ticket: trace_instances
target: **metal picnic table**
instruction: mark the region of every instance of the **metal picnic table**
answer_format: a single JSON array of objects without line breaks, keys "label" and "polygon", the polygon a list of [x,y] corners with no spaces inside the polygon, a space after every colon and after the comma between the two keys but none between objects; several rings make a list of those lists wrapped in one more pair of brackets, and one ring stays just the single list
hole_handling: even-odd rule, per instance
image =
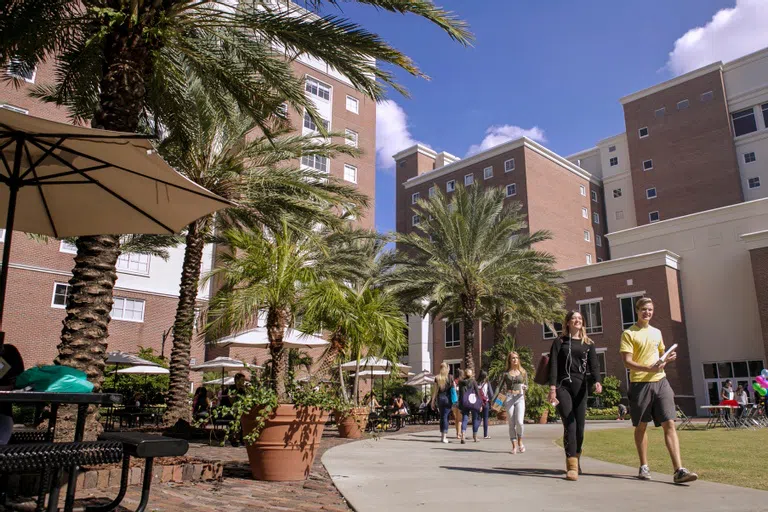
[{"label": "metal picnic table", "polygon": [[729,420],[727,412],[733,413],[738,407],[727,405],[711,405],[707,406],[701,406],[699,407],[709,413],[709,419],[704,429],[716,428],[718,426],[722,426],[728,429],[736,428],[736,424],[733,418],[735,417],[732,413]]}]

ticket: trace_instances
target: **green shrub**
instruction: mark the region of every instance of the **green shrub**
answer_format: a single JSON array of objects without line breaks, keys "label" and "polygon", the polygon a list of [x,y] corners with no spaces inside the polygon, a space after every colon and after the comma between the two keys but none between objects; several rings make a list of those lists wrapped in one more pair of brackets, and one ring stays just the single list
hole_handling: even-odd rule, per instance
[{"label": "green shrub", "polygon": [[609,408],[617,406],[621,401],[622,396],[620,389],[620,380],[614,376],[606,376],[602,383],[603,389],[601,396],[601,402],[605,408]]},{"label": "green shrub", "polygon": [[[118,374],[113,373],[115,366],[108,366],[106,371],[111,373],[107,373],[102,386],[104,390],[118,393],[122,395],[126,404],[132,405],[134,401],[138,400],[143,404],[164,404],[169,385],[169,375],[152,375]],[[155,355],[153,349],[139,347],[138,356],[158,364],[164,368],[168,368],[168,363],[165,359]]]}]

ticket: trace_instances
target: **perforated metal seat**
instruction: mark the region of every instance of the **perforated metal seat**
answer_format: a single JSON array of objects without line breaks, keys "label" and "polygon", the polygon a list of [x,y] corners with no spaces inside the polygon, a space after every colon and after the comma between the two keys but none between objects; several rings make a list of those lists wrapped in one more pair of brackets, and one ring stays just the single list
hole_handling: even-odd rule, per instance
[{"label": "perforated metal seat", "polygon": [[58,468],[88,465],[111,464],[120,462],[123,457],[123,446],[121,442],[107,441],[95,441],[93,442],[46,443],[28,443],[0,446],[0,472],[7,473],[48,470]]}]

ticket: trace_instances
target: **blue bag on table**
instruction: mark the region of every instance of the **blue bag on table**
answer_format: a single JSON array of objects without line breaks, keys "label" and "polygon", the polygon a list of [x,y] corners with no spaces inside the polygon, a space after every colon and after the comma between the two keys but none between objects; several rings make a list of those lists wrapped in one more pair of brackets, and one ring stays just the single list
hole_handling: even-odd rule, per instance
[{"label": "blue bag on table", "polygon": [[82,371],[66,366],[52,365],[29,368],[16,378],[16,388],[20,389],[31,387],[33,391],[44,392],[75,393],[87,393],[92,392],[94,385],[87,380],[86,374]]}]

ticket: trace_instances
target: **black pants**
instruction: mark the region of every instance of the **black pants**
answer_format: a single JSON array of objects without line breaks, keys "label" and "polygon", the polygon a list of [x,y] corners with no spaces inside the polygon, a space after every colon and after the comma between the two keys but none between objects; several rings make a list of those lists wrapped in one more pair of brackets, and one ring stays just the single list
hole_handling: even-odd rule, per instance
[{"label": "black pants", "polygon": [[564,428],[564,449],[567,457],[575,457],[581,453],[583,444],[587,403],[587,385],[584,377],[572,375],[572,380],[563,382],[556,390],[556,397],[559,402],[558,409]]}]

